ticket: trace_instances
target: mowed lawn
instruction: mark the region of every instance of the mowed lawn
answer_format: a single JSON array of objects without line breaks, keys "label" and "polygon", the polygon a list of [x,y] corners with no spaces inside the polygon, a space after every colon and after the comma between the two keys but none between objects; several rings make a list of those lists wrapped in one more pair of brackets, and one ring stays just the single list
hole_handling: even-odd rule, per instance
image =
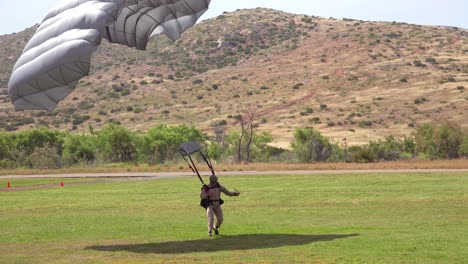
[{"label": "mowed lawn", "polygon": [[[221,230],[221,236],[211,238],[207,237],[205,212],[198,204],[199,184],[196,178],[97,183],[85,185],[68,185],[65,178],[65,188],[58,187],[18,192],[0,192],[0,263],[468,263],[468,177],[467,173],[388,173],[382,174],[251,176],[220,176],[220,182],[229,188],[235,188],[243,193],[237,198],[224,197],[225,222]],[[0,179],[1,189],[6,185],[6,179]],[[23,180],[11,180],[15,185]],[[27,180],[27,184],[34,184],[34,180]],[[36,180],[42,184],[48,181]]]}]

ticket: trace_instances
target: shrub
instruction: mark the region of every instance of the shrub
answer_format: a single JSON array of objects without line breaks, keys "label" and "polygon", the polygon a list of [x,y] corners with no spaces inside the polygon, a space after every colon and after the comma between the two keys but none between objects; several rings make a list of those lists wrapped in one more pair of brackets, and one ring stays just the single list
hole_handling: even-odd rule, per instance
[{"label": "shrub", "polygon": [[106,159],[113,162],[131,162],[136,161],[137,155],[137,151],[136,144],[137,146],[138,137],[136,134],[121,126],[117,125],[111,123],[105,127],[98,133],[97,137],[99,149],[102,151]]},{"label": "shrub", "polygon": [[300,162],[306,162],[304,163],[319,161],[327,161],[331,156],[336,156],[336,152],[340,149],[331,144],[329,139],[321,135],[318,131],[311,128],[305,128],[303,129],[296,129],[294,136],[294,142],[292,143],[292,147],[298,158]]},{"label": "shrub", "polygon": [[364,148],[359,148],[354,154],[353,152],[352,158],[353,162],[360,163],[372,163],[376,161],[377,157],[371,150],[366,147],[362,147]]},{"label": "shrub", "polygon": [[413,63],[414,66],[419,67],[427,67],[427,65],[418,60],[415,60]]},{"label": "shrub", "polygon": [[453,77],[448,77],[447,80],[447,82],[457,82],[457,80]]},{"label": "shrub", "polygon": [[468,158],[468,135],[465,135],[461,144],[458,151],[458,155],[461,157],[463,157]]},{"label": "shrub", "polygon": [[414,100],[414,103],[418,105],[418,104],[422,104],[428,102],[429,100],[427,98],[423,97],[418,97],[418,98]]},{"label": "shrub", "polygon": [[222,126],[227,125],[227,121],[225,120],[221,120],[220,123],[219,121],[217,125]]},{"label": "shrub", "polygon": [[303,83],[298,83],[294,85],[293,88],[294,89],[298,89],[304,85]]},{"label": "shrub", "polygon": [[82,135],[68,135],[64,141],[63,160],[65,164],[70,165],[76,164],[81,162],[88,163],[95,161],[95,155],[97,151],[97,142],[96,137],[92,136]]},{"label": "shrub", "polygon": [[12,134],[4,132],[0,132],[0,160],[4,160],[9,159],[11,158],[13,149],[14,149],[14,141],[13,143],[14,138]]},{"label": "shrub", "polygon": [[464,140],[463,130],[459,124],[451,122],[447,122],[438,126],[435,131],[434,138],[434,142],[438,151],[438,157],[445,159],[454,159],[459,157],[459,150]]},{"label": "shrub", "polygon": [[48,146],[34,148],[34,150],[28,158],[31,168],[42,169],[56,169],[61,167],[62,165],[61,159],[56,148],[53,146],[46,145]]},{"label": "shrub", "polygon": [[131,94],[129,93],[131,93],[129,89],[126,88],[122,90],[121,93],[122,96],[127,96]]},{"label": "shrub", "polygon": [[201,131],[184,125],[180,126],[169,126],[161,125],[150,129],[146,135],[144,135],[139,145],[140,159],[144,160],[150,164],[154,164],[164,162],[170,160],[174,160],[178,155],[178,149],[180,145],[185,142],[191,141],[204,142],[206,138]]},{"label": "shrub", "polygon": [[89,115],[85,115],[81,116],[82,115],[75,114],[73,117],[73,119],[72,124],[77,126],[78,125],[79,125],[90,119],[90,116]]},{"label": "shrub", "polygon": [[367,121],[360,121],[358,125],[359,127],[363,128],[367,127],[371,127],[373,126],[373,122],[369,120],[365,120]]},{"label": "shrub", "polygon": [[322,123],[319,117],[314,117],[309,121],[315,124],[321,124]]},{"label": "shrub", "polygon": [[453,159],[459,157],[460,149],[463,146],[466,135],[463,131],[460,125],[452,122],[447,122],[440,125],[429,124],[425,124],[417,128],[417,129],[413,134],[416,144],[416,151],[421,157],[431,159]]}]

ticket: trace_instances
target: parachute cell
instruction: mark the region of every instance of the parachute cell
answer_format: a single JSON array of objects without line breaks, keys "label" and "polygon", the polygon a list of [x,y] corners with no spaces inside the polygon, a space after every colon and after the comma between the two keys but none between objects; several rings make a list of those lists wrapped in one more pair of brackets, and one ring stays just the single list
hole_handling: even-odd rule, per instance
[{"label": "parachute cell", "polygon": [[150,39],[159,34],[164,34],[173,40],[178,39],[184,31],[194,25],[199,18],[208,8],[211,0],[69,0],[63,2],[48,14],[24,49],[13,70],[8,86],[9,96],[16,110],[53,110],[59,102],[71,93],[80,79],[89,74],[91,56],[104,38],[110,42],[145,50]]}]

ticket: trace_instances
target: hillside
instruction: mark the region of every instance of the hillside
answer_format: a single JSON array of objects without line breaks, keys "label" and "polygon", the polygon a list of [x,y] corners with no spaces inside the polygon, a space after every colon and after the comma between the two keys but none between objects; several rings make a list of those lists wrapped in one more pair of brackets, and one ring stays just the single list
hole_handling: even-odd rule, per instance
[{"label": "hillside", "polygon": [[91,75],[83,79],[73,93],[54,111],[49,113],[44,111],[14,112],[7,96],[7,84],[10,72],[23,47],[34,31],[33,27],[17,34],[0,36],[0,129],[10,131],[34,127],[48,127],[74,131],[87,131],[90,125],[97,130],[108,122],[117,122],[141,131],[158,124],[190,124],[211,133],[216,126],[236,127],[235,116],[241,114],[244,108],[254,109],[259,129],[271,131],[277,144],[287,148],[292,139],[294,127],[313,126],[339,143],[346,137],[348,144],[359,144],[389,135],[401,136],[408,135],[419,124],[430,121],[450,120],[468,127],[468,30],[456,28],[423,26],[401,23],[371,22],[346,19],[342,20],[291,14],[268,9],[238,10],[200,23],[185,33],[181,39],[174,43],[163,37],[153,40],[145,53],[104,42],[93,58]]}]

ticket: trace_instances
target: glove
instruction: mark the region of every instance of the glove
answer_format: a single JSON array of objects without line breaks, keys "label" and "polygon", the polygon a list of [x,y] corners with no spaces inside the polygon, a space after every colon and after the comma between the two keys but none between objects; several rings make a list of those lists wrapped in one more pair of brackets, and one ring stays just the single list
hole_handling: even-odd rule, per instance
[{"label": "glove", "polygon": [[209,187],[207,185],[203,185],[203,188],[206,193],[210,192],[209,191]]},{"label": "glove", "polygon": [[241,194],[238,192],[234,192],[234,196],[239,196]]}]

